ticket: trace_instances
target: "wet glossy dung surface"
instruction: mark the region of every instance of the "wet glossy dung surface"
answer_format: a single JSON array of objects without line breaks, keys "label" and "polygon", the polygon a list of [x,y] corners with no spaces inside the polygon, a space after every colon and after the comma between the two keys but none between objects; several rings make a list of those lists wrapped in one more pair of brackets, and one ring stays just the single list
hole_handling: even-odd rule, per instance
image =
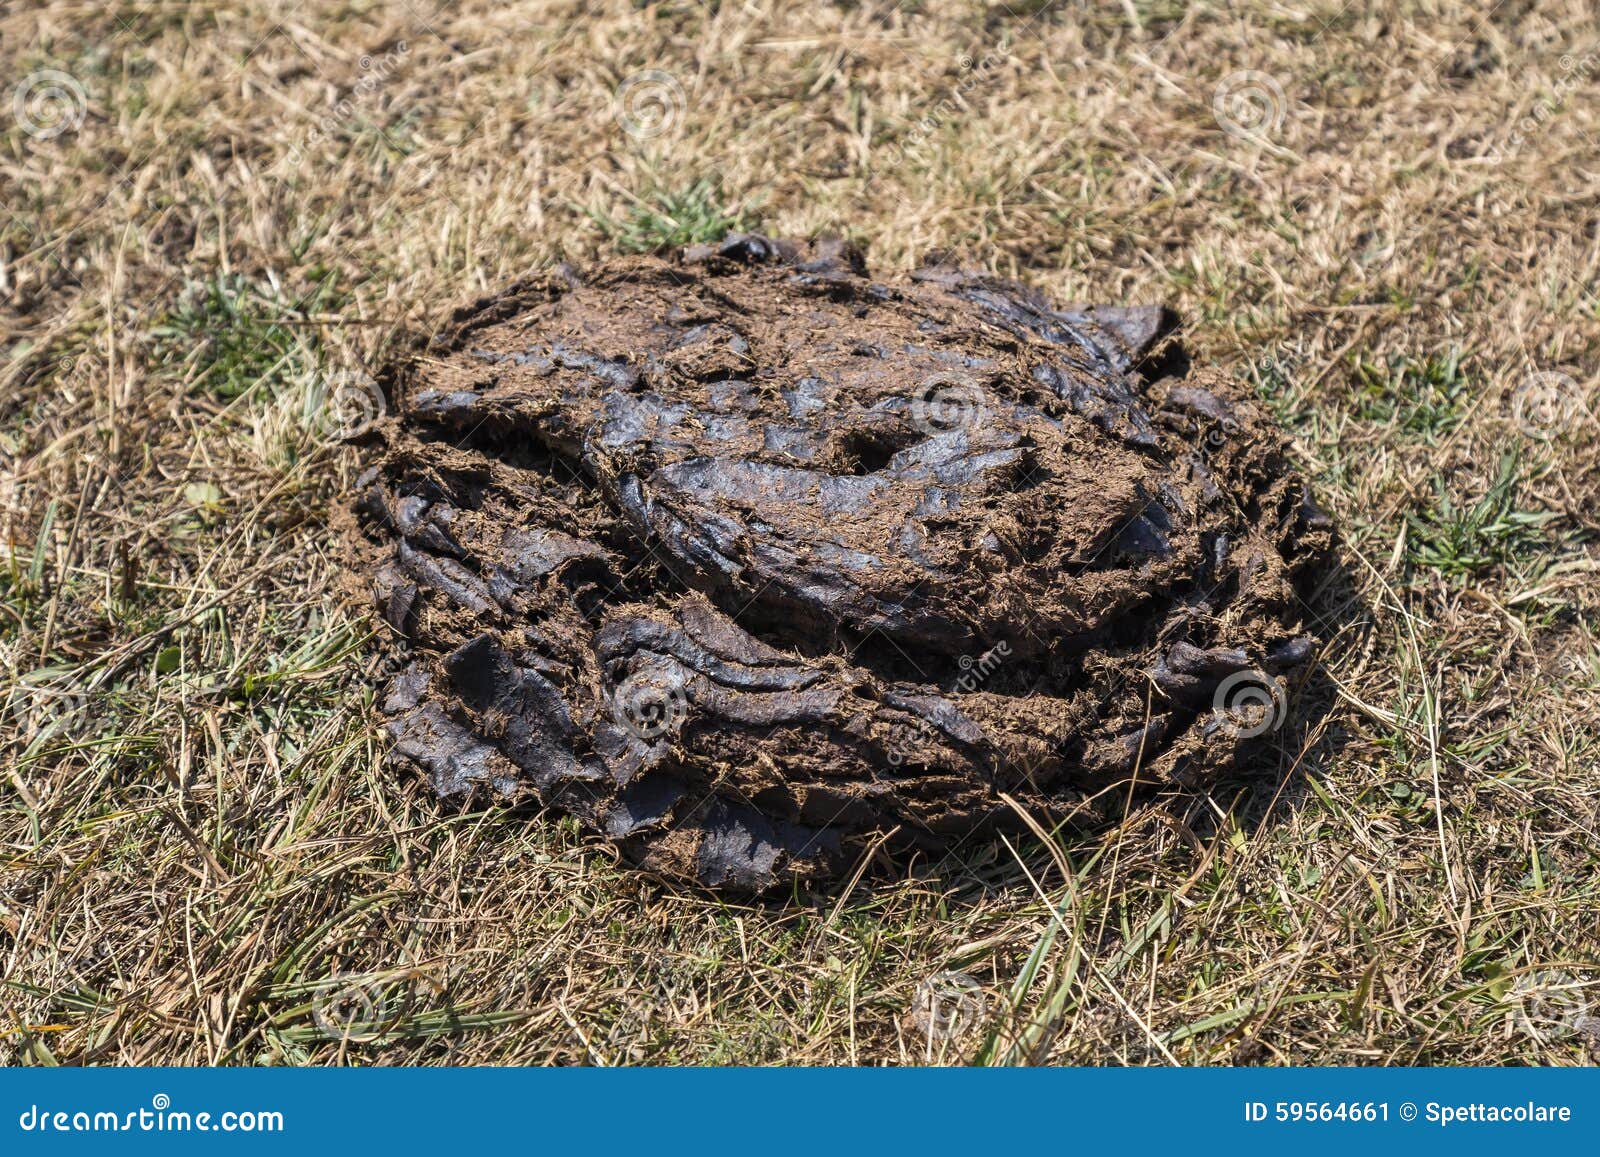
[{"label": "wet glossy dung surface", "polygon": [[532,796],[574,815],[647,867],[746,892],[847,869],[877,833],[895,832],[886,846],[939,849],[1012,818],[1003,793],[1050,822],[1127,779],[1200,783],[1229,767],[1264,728],[1220,699],[1252,684],[1280,697],[1315,651],[1294,586],[1329,546],[1330,527],[1288,465],[1279,436],[1224,377],[1202,371],[1161,378],[1143,358],[1167,321],[1160,309],[1059,309],[1019,285],[939,267],[895,285],[871,280],[853,250],[736,235],[671,263],[643,258],[524,283],[468,309],[397,380],[377,462],[359,486],[354,555],[406,665],[381,698],[396,751],[446,795]]}]

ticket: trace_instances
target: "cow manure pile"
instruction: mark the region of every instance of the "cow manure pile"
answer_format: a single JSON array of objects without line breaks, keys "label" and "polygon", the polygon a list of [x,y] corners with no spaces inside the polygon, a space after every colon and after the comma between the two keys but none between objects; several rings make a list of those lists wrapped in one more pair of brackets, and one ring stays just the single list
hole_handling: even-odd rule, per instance
[{"label": "cow manure pile", "polygon": [[391,409],[356,495],[353,561],[392,632],[399,662],[379,697],[394,750],[446,797],[525,798],[570,814],[644,868],[746,893],[850,870],[869,849],[941,851],[1030,814],[1047,826],[1122,804],[1130,784],[1203,786],[1271,736],[1316,650],[1299,595],[1331,547],[1331,526],[1291,467],[1280,435],[1224,375],[1181,365],[1159,308],[1064,307],[1012,282],[936,264],[897,284],[872,279],[854,248],[734,235],[671,260],[631,259],[525,281],[457,313],[441,336],[390,374]]}]

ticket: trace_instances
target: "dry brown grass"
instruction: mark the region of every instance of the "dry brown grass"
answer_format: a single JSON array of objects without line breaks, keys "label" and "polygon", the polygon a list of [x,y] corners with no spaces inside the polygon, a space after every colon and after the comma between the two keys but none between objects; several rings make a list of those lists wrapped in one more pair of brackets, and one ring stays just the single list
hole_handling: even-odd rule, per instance
[{"label": "dry brown grass", "polygon": [[[14,1063],[875,1063],[925,1060],[1102,1063],[1582,1063],[1588,1056],[1570,1009],[1600,1010],[1600,668],[1595,383],[1600,322],[1600,27],[1584,0],[1306,0],[1305,4],[1058,0],[1023,4],[605,4],[88,3],[51,0],[0,14],[0,319],[8,351],[0,373],[0,688],[14,715],[0,731],[0,1059]],[[1183,312],[1195,357],[1237,365],[1280,413],[1344,531],[1362,612],[1325,658],[1332,711],[1292,719],[1262,771],[1202,796],[1141,801],[1116,830],[1088,840],[977,847],[852,887],[746,907],[643,880],[562,821],[529,813],[450,811],[386,769],[367,714],[366,619],[339,601],[329,522],[355,465],[318,418],[325,384],[529,268],[718,225],[719,211],[782,235],[846,232],[889,274],[942,247],[1074,299],[1166,300]],[[994,1031],[931,1046],[907,1015],[919,982],[948,969],[985,985]],[[1224,133],[1212,106],[1220,81],[1244,68],[1264,72],[1282,92],[1266,140]],[[47,68],[70,76],[83,121],[47,138],[15,121],[11,87]],[[659,69],[683,95],[662,135],[631,137],[614,116],[619,81]],[[1518,429],[1517,391],[1544,370],[1569,374],[1576,400],[1545,439]],[[366,999],[375,1008],[355,1040],[326,1029]]]}]

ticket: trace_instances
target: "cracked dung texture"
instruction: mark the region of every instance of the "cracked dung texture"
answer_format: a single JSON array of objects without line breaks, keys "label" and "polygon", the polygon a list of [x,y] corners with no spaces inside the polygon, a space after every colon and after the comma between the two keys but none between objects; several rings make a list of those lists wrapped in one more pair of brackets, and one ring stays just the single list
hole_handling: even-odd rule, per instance
[{"label": "cracked dung texture", "polygon": [[1330,526],[1288,465],[1281,438],[1220,374],[1159,377],[1146,357],[1167,320],[1159,308],[1055,308],[1034,290],[938,265],[899,285],[872,281],[854,249],[735,235],[677,260],[633,259],[520,283],[467,309],[389,384],[396,415],[379,430],[380,455],[357,489],[356,559],[405,659],[380,701],[395,748],[445,795],[525,796],[570,813],[647,868],[743,892],[848,869],[875,837],[935,851],[1014,818],[1004,795],[1049,823],[1080,811],[1121,783],[1204,783],[1239,759],[1260,719],[1216,698],[1235,686],[1287,687],[1312,658],[1294,587],[1329,546]]}]

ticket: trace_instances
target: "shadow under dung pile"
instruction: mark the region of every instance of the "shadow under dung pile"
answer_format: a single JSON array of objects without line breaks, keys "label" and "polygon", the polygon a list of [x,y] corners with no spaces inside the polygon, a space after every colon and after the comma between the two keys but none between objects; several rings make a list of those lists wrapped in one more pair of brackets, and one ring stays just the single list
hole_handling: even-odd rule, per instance
[{"label": "shadow under dung pile", "polygon": [[397,753],[423,770],[441,795],[530,796],[573,815],[647,868],[745,892],[847,870],[875,836],[936,851],[1014,817],[1005,795],[1049,825],[1127,782],[1205,784],[1262,741],[1317,648],[1296,593],[1326,559],[1332,529],[1289,464],[1280,435],[1225,377],[1150,361],[1168,319],[1160,308],[1056,308],[1032,290],[987,276],[936,266],[899,285],[872,280],[854,249],[735,235],[670,262],[638,258],[524,282],[458,313],[444,333],[391,377],[394,416],[378,430],[378,460],[359,483],[354,557],[407,659],[380,699]]}]

